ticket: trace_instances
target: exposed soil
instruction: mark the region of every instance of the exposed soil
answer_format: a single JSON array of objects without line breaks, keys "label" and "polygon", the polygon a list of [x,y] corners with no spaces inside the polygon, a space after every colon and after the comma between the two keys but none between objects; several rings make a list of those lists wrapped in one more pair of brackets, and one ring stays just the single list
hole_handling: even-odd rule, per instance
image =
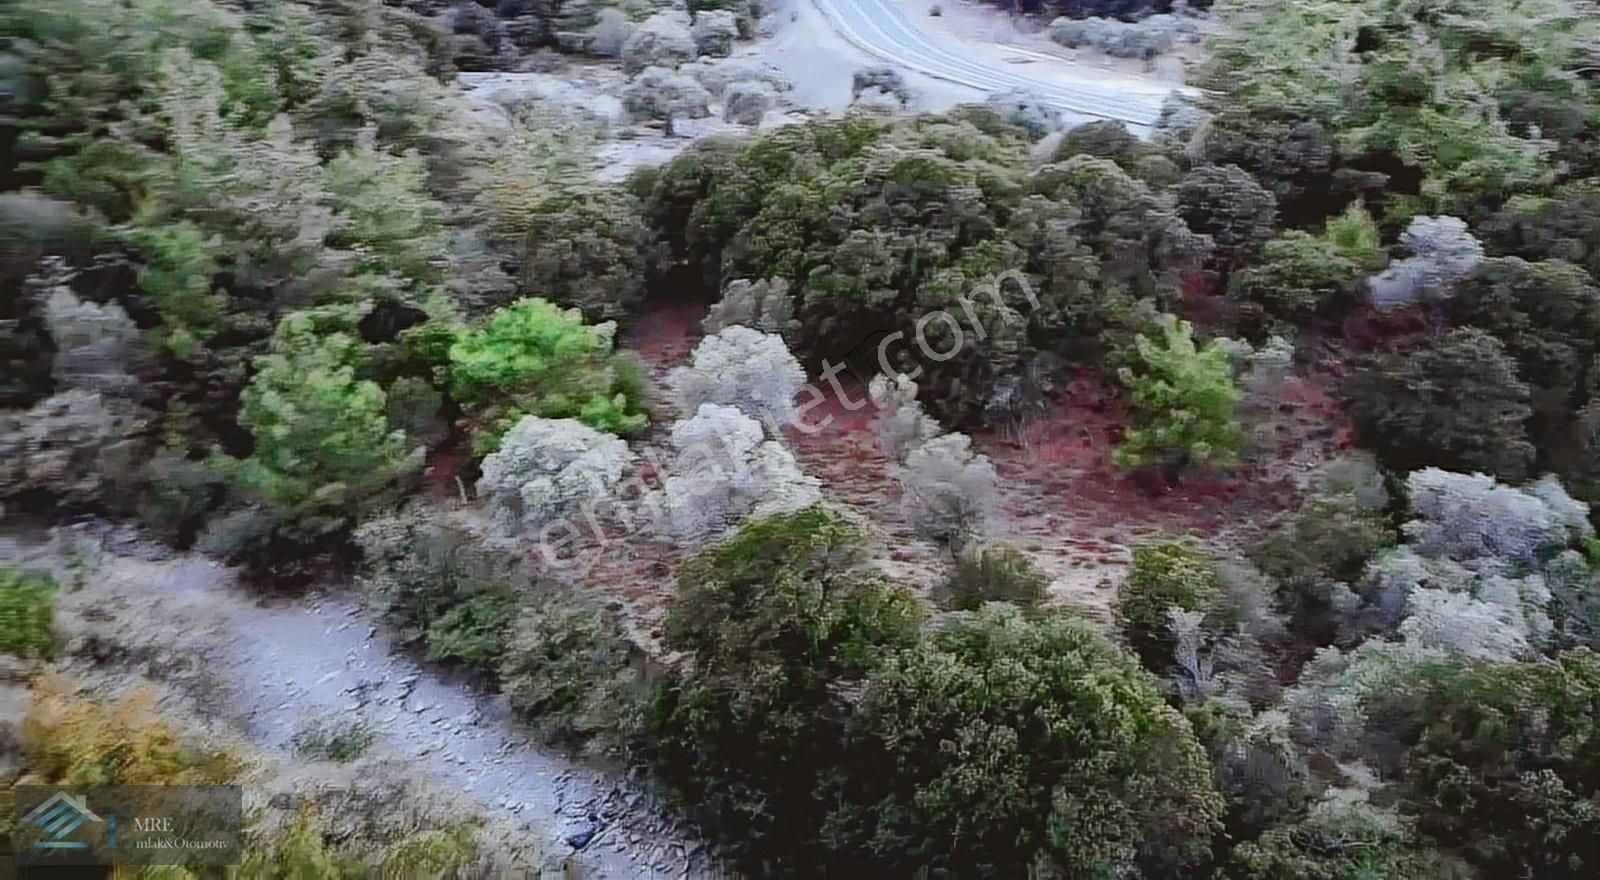
[{"label": "exposed soil", "polygon": [[[1347,445],[1348,438],[1326,380],[1313,377],[1288,380],[1278,410],[1259,419],[1252,464],[1226,476],[1191,476],[1172,486],[1148,475],[1126,473],[1111,464],[1111,452],[1121,438],[1127,420],[1113,391],[1092,375],[1078,374],[1042,415],[1017,429],[974,432],[974,446],[991,458],[1000,476],[1000,499],[985,536],[1024,548],[1049,577],[1052,600],[1108,623],[1116,589],[1125,577],[1135,543],[1154,537],[1193,534],[1221,547],[1243,547],[1280,513],[1297,505],[1317,467]],[[927,588],[938,582],[948,561],[947,552],[915,534],[872,428],[874,410],[861,383],[840,377],[843,399],[825,380],[815,383],[826,399],[805,413],[809,424],[828,426],[814,433],[790,429],[787,437],[806,471],[823,482],[828,500],[857,512],[881,531],[887,543],[884,568],[909,583]],[[657,541],[614,548],[587,579],[598,589],[625,602],[642,632],[655,633],[666,612],[672,566],[695,549]],[[633,341],[659,384],[669,369],[685,358],[699,338],[703,303],[679,300],[656,303],[639,323]],[[658,431],[669,416],[660,414]]]}]

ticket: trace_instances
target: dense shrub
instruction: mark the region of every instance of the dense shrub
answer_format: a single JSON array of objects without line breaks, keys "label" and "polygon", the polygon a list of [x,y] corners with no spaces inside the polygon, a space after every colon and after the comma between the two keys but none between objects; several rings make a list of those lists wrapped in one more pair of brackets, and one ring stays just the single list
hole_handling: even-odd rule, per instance
[{"label": "dense shrub", "polygon": [[1029,622],[1012,609],[993,606],[975,614],[959,614],[926,641],[889,659],[868,682],[860,716],[861,762],[840,784],[853,807],[838,810],[830,823],[831,833],[876,855],[896,873],[917,871],[1017,876],[1045,867],[1067,876],[1086,876],[1139,866],[1153,876],[1170,876],[1207,861],[1222,801],[1211,788],[1208,761],[1185,721],[1163,703],[1154,683],[1131,658],[1082,623],[1055,615]]},{"label": "dense shrub", "polygon": [[384,390],[375,382],[357,376],[365,355],[360,341],[342,331],[320,334],[316,315],[301,313],[283,320],[275,334],[271,351],[258,362],[256,374],[242,396],[240,422],[254,437],[254,451],[239,467],[239,480],[259,494],[291,528],[314,538],[348,525],[367,503],[392,487],[400,475],[419,466],[421,457],[408,448],[404,434],[390,427]]},{"label": "dense shrub", "polygon": [[[891,121],[862,116],[786,127],[746,144],[705,144],[634,180],[650,219],[673,256],[699,272],[708,290],[740,278],[787,278],[794,297],[794,331],[786,335],[802,359],[877,361],[875,351],[856,351],[866,340],[891,329],[904,330],[911,345],[891,344],[884,350],[891,367],[915,376],[931,409],[953,423],[1016,417],[1041,390],[1025,367],[1048,349],[1095,363],[1107,347],[1129,344],[1140,297],[1171,297],[1183,269],[1197,265],[1201,239],[1189,233],[1166,199],[1107,160],[1080,154],[1027,175],[1026,134],[1003,123],[980,129],[981,113]],[[918,328],[927,347],[950,357],[932,358],[915,346]],[[921,319],[943,309],[952,320]]]},{"label": "dense shrub", "polygon": [[505,435],[498,450],[485,458],[476,492],[488,503],[491,519],[503,534],[514,535],[526,527],[536,530],[557,517],[575,515],[583,505],[596,503],[608,495],[634,457],[623,440],[597,431],[573,419],[548,420],[526,415]]},{"label": "dense shrub", "polygon": [[627,641],[612,613],[559,594],[540,597],[522,608],[506,644],[499,675],[513,710],[549,742],[584,747],[591,752],[618,752],[637,731],[645,690],[635,648]]},{"label": "dense shrub", "polygon": [[64,682],[52,681],[40,687],[21,725],[21,747],[32,773],[43,783],[78,786],[111,785],[211,785],[235,783],[242,768],[239,758],[224,751],[199,748],[185,741],[180,732],[153,712],[154,695],[147,690],[132,691],[111,707],[104,707],[92,700],[66,691]]},{"label": "dense shrub", "polygon": [[1322,235],[1315,235],[1292,229],[1265,243],[1256,258],[1232,279],[1229,294],[1241,312],[1239,321],[1247,326],[1276,321],[1298,326],[1313,316],[1353,305],[1357,300],[1357,280],[1364,272],[1375,268],[1382,259],[1377,230],[1370,216],[1358,205],[1353,205],[1344,214],[1329,221]]},{"label": "dense shrub", "polygon": [[1277,219],[1276,199],[1242,169],[1230,166],[1207,166],[1195,169],[1178,182],[1174,192],[1179,214],[1194,232],[1212,236],[1217,246],[1217,253],[1224,266],[1233,266],[1247,259],[1271,234]]},{"label": "dense shrub", "polygon": [[1279,880],[1286,877],[1301,880],[1346,880],[1369,877],[1421,879],[1452,877],[1448,863],[1436,852],[1421,845],[1411,824],[1393,813],[1371,805],[1353,793],[1335,792],[1310,807],[1303,817],[1268,830],[1260,839],[1243,842],[1234,852],[1227,876],[1248,880]]},{"label": "dense shrub", "polygon": [[1574,878],[1587,875],[1600,857],[1600,830],[1591,813],[1596,789],[1596,715],[1600,689],[1600,667],[1594,654],[1581,650],[1561,655],[1552,662],[1500,663],[1425,657],[1362,670],[1363,658],[1342,675],[1354,697],[1350,709],[1360,713],[1352,748],[1365,749],[1381,741],[1388,747],[1369,751],[1387,764],[1380,767],[1397,778],[1400,810],[1414,817],[1424,838],[1458,853],[1486,875],[1501,875],[1520,866],[1537,866],[1541,876]]},{"label": "dense shrub", "polygon": [[683,540],[694,540],[718,534],[749,516],[789,513],[811,506],[820,500],[821,481],[804,473],[793,453],[779,439],[770,439],[760,423],[734,407],[708,403],[672,426],[670,437],[676,456],[661,478],[661,488],[644,496],[644,505],[661,521],[656,524]]},{"label": "dense shrub", "polygon": [[0,566],[0,652],[23,657],[47,657],[52,653],[54,638],[51,628],[56,590],[53,579],[6,566]]},{"label": "dense shrub", "polygon": [[667,646],[690,654],[692,670],[659,684],[646,713],[644,754],[685,805],[715,825],[737,850],[761,858],[824,857],[823,825],[833,808],[826,788],[838,765],[848,707],[843,692],[879,663],[885,651],[916,641],[920,616],[918,603],[899,588],[879,582],[854,568],[858,532],[836,515],[817,507],[748,523],[733,536],[695,557],[678,571],[679,594],[666,623]]},{"label": "dense shrub", "polygon": [[734,407],[774,428],[786,427],[794,422],[792,402],[806,379],[805,371],[786,346],[781,336],[740,325],[720,329],[699,342],[692,353],[689,364],[674,369],[669,377],[680,411],[693,413],[706,403]]},{"label": "dense shrub", "polygon": [[1500,341],[1477,329],[1459,329],[1426,343],[1408,354],[1380,356],[1370,367],[1352,377],[1346,387],[1350,413],[1364,445],[1377,451],[1386,464],[1403,469],[1431,466],[1467,471],[1481,471],[1512,479],[1528,475],[1536,452],[1527,438],[1525,423],[1531,414],[1529,387],[1517,377],[1517,368]]},{"label": "dense shrub", "polygon": [[497,672],[512,626],[532,585],[515,557],[488,547],[469,527],[440,517],[426,508],[413,508],[395,515],[368,521],[355,534],[364,555],[365,567],[361,581],[379,614],[395,627],[402,644],[420,644],[436,659],[457,661],[478,672],[492,675]]},{"label": "dense shrub", "polygon": [[1250,554],[1257,567],[1275,581],[1277,604],[1293,620],[1296,632],[1318,644],[1329,644],[1338,632],[1341,617],[1357,601],[1351,585],[1358,584],[1369,562],[1379,551],[1395,542],[1394,530],[1381,514],[1365,509],[1351,495],[1332,494],[1315,496],[1305,502],[1292,518],[1272,531]]}]

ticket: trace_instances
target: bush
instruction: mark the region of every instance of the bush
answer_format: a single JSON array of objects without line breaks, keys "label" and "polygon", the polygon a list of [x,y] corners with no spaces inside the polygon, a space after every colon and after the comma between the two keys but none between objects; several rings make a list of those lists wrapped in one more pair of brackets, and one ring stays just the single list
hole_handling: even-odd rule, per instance
[{"label": "bush", "polygon": [[1368,285],[1373,304],[1381,309],[1417,305],[1431,305],[1447,297],[1452,286],[1484,260],[1483,247],[1469,231],[1466,223],[1457,217],[1424,217],[1414,217],[1401,237],[1401,243],[1413,255],[1395,262],[1381,274],[1369,279]]},{"label": "bush", "polygon": [[1514,258],[1496,258],[1479,264],[1455,284],[1443,310],[1453,325],[1477,327],[1503,342],[1507,354],[1518,362],[1520,379],[1533,387],[1559,392],[1559,402],[1554,408],[1556,417],[1565,416],[1568,400],[1581,388],[1581,379],[1593,361],[1600,332],[1600,293],[1591,277],[1577,266],[1558,260],[1530,263]]},{"label": "bush", "polygon": [[537,529],[557,517],[576,513],[581,506],[605,498],[620,479],[624,469],[634,457],[624,441],[597,431],[573,419],[549,420],[526,416],[502,438],[499,450],[484,459],[476,492],[488,502],[491,518],[503,534],[516,534],[526,526]]},{"label": "bush", "polygon": [[523,608],[513,628],[500,668],[501,685],[517,715],[551,743],[586,747],[591,752],[616,753],[637,733],[644,695],[643,681],[635,663],[637,653],[610,612],[558,595],[543,596]]},{"label": "bush", "polygon": [[1327,495],[1310,498],[1288,522],[1278,527],[1252,552],[1252,558],[1262,572],[1284,583],[1307,583],[1322,579],[1351,582],[1358,578],[1369,560],[1382,548],[1395,542],[1393,531],[1381,516],[1365,510],[1349,496]]},{"label": "bush", "polygon": [[1191,541],[1175,540],[1140,545],[1134,548],[1132,568],[1116,599],[1115,614],[1125,636],[1151,667],[1158,670],[1164,669],[1169,659],[1169,611],[1174,608],[1189,611],[1203,610],[1221,587],[1217,565],[1205,551]]},{"label": "bush", "polygon": [[1186,721],[1165,705],[1153,681],[1137,664],[1085,624],[1058,615],[1027,621],[1014,609],[994,605],[979,612],[959,614],[922,644],[895,654],[869,678],[858,724],[862,743],[850,772],[839,779],[843,803],[830,821],[831,834],[877,857],[889,873],[1022,876],[1040,868],[1066,876],[1111,875],[1138,865],[1149,876],[1173,876],[1207,861],[1223,802],[1210,786],[1210,768]]},{"label": "bush", "polygon": [[1264,244],[1260,253],[1246,269],[1233,276],[1229,296],[1256,309],[1267,318],[1297,326],[1331,305],[1347,305],[1359,270],[1356,264],[1339,253],[1331,241],[1296,230],[1291,230]]},{"label": "bush", "polygon": [[1479,471],[1514,480],[1527,476],[1535,455],[1524,424],[1531,414],[1529,387],[1518,378],[1516,366],[1498,340],[1476,329],[1458,329],[1405,355],[1386,355],[1349,380],[1345,390],[1349,411],[1363,445],[1376,451],[1386,464],[1404,470],[1432,466],[1461,471]]},{"label": "bush", "polygon": [[1206,166],[1193,170],[1178,183],[1174,193],[1180,215],[1194,232],[1212,236],[1223,264],[1230,267],[1242,263],[1272,234],[1277,217],[1276,198],[1239,167],[1231,166]]},{"label": "bush", "polygon": [[664,516],[667,530],[686,539],[714,535],[750,516],[794,511],[814,504],[820,499],[820,482],[802,471],[792,452],[778,439],[766,439],[761,425],[736,408],[709,403],[701,405],[692,417],[673,424],[670,437],[677,456],[661,478],[661,488],[645,497],[644,503],[655,516]]},{"label": "bush", "polygon": [[736,324],[724,328],[702,340],[693,351],[690,364],[673,370],[669,376],[680,410],[689,413],[708,403],[735,407],[766,424],[780,428],[790,425],[793,399],[806,380],[805,371],[778,335]]},{"label": "bush", "polygon": [[366,560],[361,583],[379,614],[396,626],[401,644],[421,644],[433,659],[458,661],[477,672],[492,675],[497,671],[513,623],[530,585],[515,556],[499,553],[484,545],[476,535],[426,508],[414,508],[396,515],[368,521],[355,534]]},{"label": "bush", "polygon": [[57,587],[53,579],[43,575],[30,573],[6,566],[0,566],[0,653],[10,654],[22,657],[49,657],[53,650],[54,638],[51,628]]},{"label": "bush", "polygon": [[1446,861],[1419,840],[1411,823],[1389,811],[1368,804],[1365,797],[1347,792],[1331,792],[1303,816],[1268,829],[1258,840],[1243,841],[1234,852],[1226,875],[1244,880],[1353,880],[1357,878],[1404,878],[1408,880],[1444,879],[1453,876]]},{"label": "bush", "polygon": [[377,736],[362,720],[322,716],[315,716],[301,721],[292,739],[294,750],[301,756],[317,760],[328,760],[343,763],[359,759]]},{"label": "bush", "polygon": [[1419,830],[1442,848],[1456,851],[1486,876],[1503,876],[1533,865],[1541,876],[1578,878],[1600,863],[1600,826],[1592,819],[1593,798],[1598,794],[1595,756],[1600,745],[1600,728],[1595,724],[1596,700],[1600,698],[1600,658],[1580,649],[1545,663],[1489,663],[1450,659],[1424,660],[1407,665],[1355,692],[1369,744],[1389,738],[1399,766],[1388,768],[1398,780],[1401,810],[1416,817]]},{"label": "bush", "polygon": [[1276,582],[1277,605],[1293,619],[1296,632],[1320,644],[1329,644],[1340,628],[1340,616],[1347,611],[1355,598],[1349,585],[1358,584],[1369,562],[1384,548],[1395,543],[1394,529],[1379,515],[1366,510],[1350,495],[1326,495],[1310,498],[1290,520],[1277,528],[1250,553],[1255,565]]},{"label": "bush", "polygon": [[1129,388],[1133,423],[1114,455],[1121,467],[1143,467],[1158,463],[1172,475],[1191,465],[1226,466],[1234,462],[1243,437],[1233,419],[1234,408],[1241,395],[1233,381],[1228,348],[1216,339],[1198,348],[1192,338],[1192,325],[1167,314],[1162,320],[1163,339],[1159,342],[1142,335],[1137,338],[1137,365],[1123,370],[1122,377]]},{"label": "bush", "polygon": [[574,418],[599,430],[625,435],[641,430],[646,423],[638,377],[612,353],[613,324],[585,325],[578,310],[563,311],[541,299],[525,299],[497,311],[478,326],[463,333],[449,346],[447,375],[452,392],[460,402],[498,416],[505,429],[515,423],[512,412],[550,419]]},{"label": "bush", "polygon": [[987,602],[1008,602],[1023,608],[1033,608],[1045,599],[1048,580],[1034,565],[1026,553],[1006,546],[992,546],[981,548],[969,548],[957,557],[955,570],[942,589],[950,607],[956,610],[975,610]]},{"label": "bush", "polygon": [[904,454],[903,462],[891,467],[891,474],[902,489],[904,503],[919,534],[959,550],[965,542],[982,531],[985,519],[996,502],[998,477],[988,456],[972,451],[970,439],[964,433],[942,434],[912,446]]},{"label": "bush", "polygon": [[21,727],[21,748],[33,774],[43,783],[73,786],[114,785],[223,785],[235,783],[242,767],[238,758],[226,752],[202,749],[185,742],[174,727],[153,712],[154,696],[147,690],[134,690],[110,708],[70,692],[65,681],[52,678],[35,688],[35,694]]},{"label": "bush", "polygon": [[645,716],[643,753],[679,799],[715,826],[741,855],[803,864],[828,855],[821,836],[831,803],[824,789],[839,763],[849,706],[845,694],[893,648],[916,640],[922,612],[918,603],[902,589],[873,580],[856,567],[858,532],[836,515],[815,506],[799,512],[749,522],[734,535],[691,560],[678,571],[679,592],[666,623],[666,647],[687,653],[693,665],[657,686]]}]

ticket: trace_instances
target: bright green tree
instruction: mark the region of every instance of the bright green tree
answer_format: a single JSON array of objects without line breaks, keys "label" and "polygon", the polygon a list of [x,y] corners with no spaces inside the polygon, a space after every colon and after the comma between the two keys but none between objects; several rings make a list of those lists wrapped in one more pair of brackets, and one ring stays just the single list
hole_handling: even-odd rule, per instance
[{"label": "bright green tree", "polygon": [[270,352],[256,361],[256,375],[243,394],[240,423],[251,431],[256,447],[239,472],[242,481],[259,492],[272,507],[291,520],[341,522],[353,512],[350,505],[375,496],[415,462],[408,450],[404,434],[389,426],[385,394],[379,385],[356,374],[362,358],[362,343],[344,331],[319,332],[317,313],[306,311],[285,317],[274,337]]},{"label": "bright green tree", "polygon": [[482,324],[459,335],[448,350],[448,377],[451,390],[459,402],[479,408],[493,428],[508,427],[524,414],[548,418],[575,418],[598,429],[622,435],[639,431],[646,423],[639,380],[629,365],[612,352],[613,324],[586,325],[579,310],[563,310],[541,298],[522,299],[495,312]]},{"label": "bright green tree", "polygon": [[1159,465],[1175,472],[1191,465],[1226,466],[1236,461],[1242,435],[1233,418],[1234,408],[1241,395],[1232,378],[1230,353],[1219,339],[1200,347],[1194,343],[1192,325],[1166,314],[1161,318],[1162,339],[1154,341],[1142,333],[1136,340],[1136,365],[1122,370],[1122,378],[1129,388],[1133,423],[1114,455],[1120,467],[1131,468]]}]

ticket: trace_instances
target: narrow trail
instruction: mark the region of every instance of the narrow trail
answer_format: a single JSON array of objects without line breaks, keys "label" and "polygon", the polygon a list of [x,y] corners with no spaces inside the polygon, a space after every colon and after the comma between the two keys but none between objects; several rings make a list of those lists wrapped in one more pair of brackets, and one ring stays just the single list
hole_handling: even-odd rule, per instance
[{"label": "narrow trail", "polygon": [[[107,552],[83,588],[63,595],[58,613],[77,648],[102,652],[110,643],[127,671],[162,683],[266,753],[295,766],[293,739],[304,723],[317,717],[362,722],[377,737],[368,752],[398,761],[419,783],[457,794],[513,837],[502,850],[537,850],[545,863],[568,861],[578,876],[640,880],[710,876],[700,843],[679,829],[618,774],[530,742],[510,718],[504,701],[397,652],[353,593],[335,587],[293,599],[264,601],[238,583],[234,570],[198,556],[147,559],[121,550]],[[61,570],[68,555],[35,541],[0,535],[0,559]],[[104,659],[69,655],[62,662],[68,672],[107,675]]]}]

